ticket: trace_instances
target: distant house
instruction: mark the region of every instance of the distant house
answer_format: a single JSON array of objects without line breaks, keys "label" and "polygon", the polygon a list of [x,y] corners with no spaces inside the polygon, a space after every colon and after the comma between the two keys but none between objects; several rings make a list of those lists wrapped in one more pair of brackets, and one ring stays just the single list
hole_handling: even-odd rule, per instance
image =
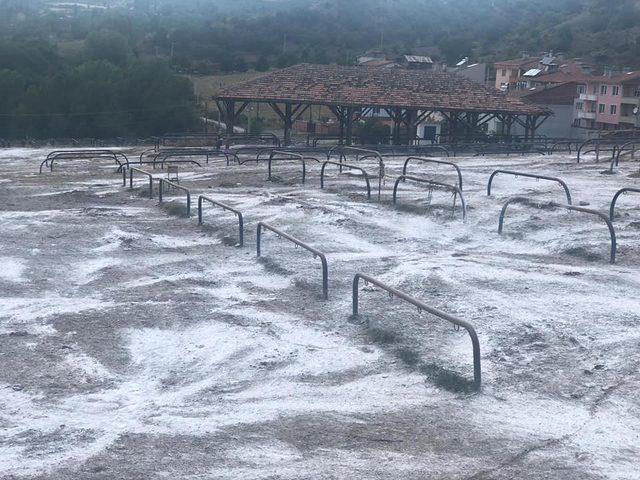
[{"label": "distant house", "polygon": [[437,65],[430,56],[408,55],[404,55],[402,60],[402,64],[405,68],[414,69],[420,69],[431,70],[436,69]]},{"label": "distant house", "polygon": [[594,76],[587,78],[577,85],[577,93],[574,103],[574,111],[573,126],[585,129],[612,130],[640,128],[640,70],[617,75]]},{"label": "distant house", "polygon": [[496,78],[495,85],[498,90],[506,91],[516,87],[521,80],[525,73],[529,72],[539,64],[540,59],[537,57],[523,57],[523,58],[498,62],[494,64],[496,71]]},{"label": "distant house", "polygon": [[539,56],[525,56],[519,59],[495,62],[496,76],[495,85],[497,89],[504,91],[516,89],[528,89],[542,84],[557,85],[573,80],[577,77],[582,77],[591,73],[591,67],[585,64],[579,59],[567,59],[549,53]]},{"label": "distant house", "polygon": [[[535,104],[545,108],[553,112],[553,116],[549,117],[539,128],[536,132],[540,135],[545,135],[549,137],[568,138],[583,138],[584,132],[575,126],[573,122],[574,114],[574,102],[578,95],[577,93],[579,84],[576,80],[553,85],[539,86],[511,91],[510,95]],[[515,125],[512,133],[517,134],[521,134],[525,132],[520,126]]]},{"label": "distant house", "polygon": [[489,83],[490,73],[490,67],[485,63],[470,63],[469,58],[465,57],[456,64],[455,67],[448,67],[447,71],[458,74],[478,83],[485,84]]}]

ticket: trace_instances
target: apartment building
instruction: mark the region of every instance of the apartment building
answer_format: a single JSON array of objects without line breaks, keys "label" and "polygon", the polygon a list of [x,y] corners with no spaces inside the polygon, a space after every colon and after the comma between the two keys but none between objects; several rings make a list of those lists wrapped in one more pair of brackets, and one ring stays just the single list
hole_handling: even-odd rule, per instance
[{"label": "apartment building", "polygon": [[613,76],[599,76],[586,79],[577,86],[577,97],[574,102],[574,126],[587,129],[610,130],[640,128],[640,71],[635,71]]}]

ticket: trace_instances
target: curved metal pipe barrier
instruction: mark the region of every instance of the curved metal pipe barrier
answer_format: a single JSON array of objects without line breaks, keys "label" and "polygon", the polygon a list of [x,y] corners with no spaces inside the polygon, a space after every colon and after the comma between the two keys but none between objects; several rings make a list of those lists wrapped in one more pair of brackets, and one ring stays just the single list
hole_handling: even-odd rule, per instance
[{"label": "curved metal pipe barrier", "polygon": [[321,260],[322,266],[323,294],[324,300],[328,299],[328,264],[325,255],[320,251],[296,238],[264,222],[259,222],[257,226],[257,256],[261,257],[261,235],[262,229],[271,231],[277,234],[278,236],[286,239],[298,246],[312,253],[314,257],[318,256]]},{"label": "curved metal pipe barrier", "polygon": [[640,193],[640,188],[627,187],[620,190],[615,194],[610,205],[610,215],[609,217],[611,222],[614,222],[616,204],[620,196],[631,192],[636,193]]},{"label": "curved metal pipe barrier", "polygon": [[461,170],[458,165],[452,162],[434,159],[414,156],[415,157],[408,157],[404,164],[402,174],[403,176],[407,175],[407,168],[409,163],[413,160],[428,163],[438,164],[452,166],[456,170],[458,177],[459,189],[463,191],[463,181],[462,174]]},{"label": "curved metal pipe barrier", "polygon": [[[137,168],[133,167],[129,167],[129,188],[133,190],[133,180],[134,174],[133,176],[134,171],[139,173],[148,177],[149,181],[149,198],[153,198],[153,175],[147,171]],[[123,179],[126,186],[126,169],[123,169]]]},{"label": "curved metal pipe barrier", "polygon": [[[552,202],[546,205],[551,207],[569,210],[597,216],[603,220],[608,227],[611,241],[610,260],[610,264],[615,264],[616,256],[617,243],[615,230],[608,216],[596,210],[570,205],[565,205]],[[515,197],[508,200],[503,206],[500,214],[498,232],[501,235],[503,231],[504,219],[508,206],[513,203],[519,203],[530,206],[534,206],[541,209],[541,205],[532,204],[529,199],[522,197]]]},{"label": "curved metal pipe barrier", "polygon": [[274,150],[271,153],[268,160],[268,180],[272,180],[272,164],[273,160],[277,160],[298,161],[302,163],[302,184],[304,184],[306,179],[306,164],[305,157],[299,154],[292,153]]},{"label": "curved metal pipe barrier", "polygon": [[353,306],[352,313],[355,318],[359,313],[359,282],[361,279],[367,283],[370,283],[387,292],[391,295],[399,298],[417,307],[419,312],[425,311],[433,315],[449,322],[455,326],[464,328],[468,333],[472,342],[474,371],[474,388],[478,391],[481,387],[481,357],[479,340],[474,327],[469,323],[432,307],[414,298],[367,275],[359,273],[354,276],[353,285],[352,298]]},{"label": "curved metal pipe barrier", "polygon": [[159,179],[159,203],[162,204],[163,202],[163,188],[165,184],[172,187],[185,192],[187,197],[187,217],[190,217],[191,207],[191,196],[190,192],[187,188],[166,179]]},{"label": "curved metal pipe barrier", "polygon": [[[50,171],[53,172],[54,162],[57,160],[82,160],[93,159],[112,158],[118,165],[118,172],[122,171],[122,168],[129,165],[129,161],[125,154],[116,152],[109,150],[79,150],[75,151],[57,151],[50,153],[40,165],[39,169],[39,173],[42,174],[43,167],[46,165],[50,167]],[[124,165],[120,160],[119,157],[123,157],[125,161]]]},{"label": "curved metal pipe barrier", "polygon": [[466,220],[467,214],[467,209],[465,199],[462,191],[458,186],[439,182],[412,176],[403,175],[399,176],[394,185],[393,194],[393,203],[396,204],[397,200],[397,191],[400,183],[408,180],[433,186],[450,189],[454,192],[454,199],[452,217],[455,213],[455,204],[457,195],[460,196],[463,212],[463,221]]},{"label": "curved metal pipe barrier", "polygon": [[[327,154],[327,160],[329,161],[334,153],[339,149],[340,157],[339,164],[344,165],[342,162],[343,158],[346,161],[345,151],[353,153],[356,155],[356,161],[363,160],[369,158],[373,158],[377,159],[379,164],[378,185],[378,201],[381,201],[381,194],[382,182],[385,175],[385,166],[383,158],[379,151],[368,149],[348,146],[340,145],[339,148],[331,148]],[[342,165],[340,168],[340,172],[342,172]],[[359,155],[363,154],[362,157]]]},{"label": "curved metal pipe barrier", "polygon": [[371,189],[370,184],[369,177],[366,171],[359,167],[343,163],[332,161],[325,161],[321,167],[320,184],[320,188],[323,189],[324,187],[324,175],[325,169],[327,165],[335,165],[340,167],[344,167],[352,170],[356,170],[361,172],[365,178],[367,190],[367,197],[370,201],[371,197]]},{"label": "curved metal pipe barrier", "polygon": [[613,172],[615,166],[619,165],[620,158],[623,152],[627,151],[631,153],[633,159],[635,159],[635,154],[637,150],[636,146],[640,144],[640,140],[630,141],[625,143],[619,147],[618,147],[617,151],[611,161],[610,167],[610,171]]},{"label": "curved metal pipe barrier", "polygon": [[211,204],[219,207],[227,211],[234,213],[238,217],[239,229],[239,244],[241,247],[244,246],[244,223],[243,214],[238,210],[232,207],[225,204],[212,199],[209,197],[202,195],[198,197],[198,224],[201,225],[203,224],[203,202],[205,201]]},{"label": "curved metal pipe barrier", "polygon": [[491,196],[491,189],[494,178],[499,174],[511,175],[516,177],[520,176],[524,177],[533,178],[537,180],[543,180],[555,182],[561,185],[564,190],[567,200],[568,204],[571,205],[572,203],[572,199],[570,191],[566,183],[562,179],[555,177],[544,176],[525,172],[520,172],[505,170],[495,170],[491,175],[487,187],[487,196]]}]

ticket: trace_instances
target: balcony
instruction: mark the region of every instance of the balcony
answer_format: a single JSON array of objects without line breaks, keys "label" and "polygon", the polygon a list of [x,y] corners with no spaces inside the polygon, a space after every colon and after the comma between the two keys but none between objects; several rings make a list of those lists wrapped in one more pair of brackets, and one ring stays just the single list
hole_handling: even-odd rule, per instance
[{"label": "balcony", "polygon": [[640,117],[636,116],[621,116],[619,120],[620,123],[622,123],[640,126]]},{"label": "balcony", "polygon": [[634,97],[629,97],[623,96],[621,99],[621,103],[625,104],[636,105],[636,106],[640,105],[640,97],[632,96]]},{"label": "balcony", "polygon": [[581,101],[597,101],[597,95],[593,94],[581,93],[579,97]]},{"label": "balcony", "polygon": [[595,120],[596,118],[596,112],[581,111],[577,111],[576,114],[576,118],[583,119],[590,119]]}]

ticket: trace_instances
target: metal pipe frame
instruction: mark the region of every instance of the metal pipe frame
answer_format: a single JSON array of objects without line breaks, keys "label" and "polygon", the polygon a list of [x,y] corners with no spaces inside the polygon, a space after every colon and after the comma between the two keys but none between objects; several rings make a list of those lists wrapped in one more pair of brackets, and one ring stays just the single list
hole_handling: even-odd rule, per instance
[{"label": "metal pipe frame", "polygon": [[356,170],[362,172],[366,182],[367,192],[367,197],[370,201],[371,197],[371,189],[370,184],[369,177],[366,171],[361,168],[356,166],[338,162],[334,161],[325,161],[321,167],[320,184],[320,188],[323,189],[324,187],[324,175],[325,169],[327,165],[335,165],[340,167],[340,168],[344,167],[352,170]]},{"label": "metal pipe frame", "polygon": [[455,213],[455,206],[457,195],[460,196],[463,212],[463,221],[465,221],[467,216],[467,208],[465,199],[462,191],[458,186],[439,182],[412,176],[402,175],[399,176],[394,185],[393,194],[393,202],[395,206],[397,202],[397,192],[399,184],[407,180],[427,184],[431,186],[439,187],[449,189],[454,192],[454,202],[453,204],[452,217]]},{"label": "metal pipe frame", "polygon": [[[346,163],[346,158],[345,151],[357,154],[356,155],[356,161],[363,160],[369,158],[373,158],[377,159],[379,164],[378,185],[378,201],[381,200],[382,181],[385,175],[385,165],[380,152],[373,150],[355,147],[340,145],[338,149],[334,148],[330,149],[327,155],[327,160],[330,160],[332,155],[337,150],[339,150],[340,156],[339,164],[344,165],[342,162],[343,157]],[[340,172],[342,172],[342,165],[340,168]],[[363,154],[362,158],[359,154]]]},{"label": "metal pipe frame", "polygon": [[266,133],[257,135],[256,134],[238,135],[234,135],[226,137],[222,137],[226,145],[229,146],[237,140],[245,141],[249,139],[253,140],[254,139],[259,141],[270,142],[276,147],[280,147],[282,143],[279,137],[273,133]]},{"label": "metal pipe frame", "polygon": [[619,139],[611,138],[603,138],[589,139],[580,144],[577,150],[577,163],[580,163],[581,156],[596,151],[596,161],[599,161],[599,156],[601,151],[612,152],[612,157],[615,158],[619,147],[629,141],[637,140],[638,139],[624,137]]},{"label": "metal pipe frame", "polygon": [[620,196],[631,192],[636,193],[640,193],[640,188],[627,187],[620,190],[615,194],[610,205],[610,213],[609,218],[611,222],[614,222],[616,204]]},{"label": "metal pipe frame", "polygon": [[309,159],[309,157],[304,157],[299,154],[275,150],[270,153],[268,161],[268,180],[272,180],[272,164],[273,160],[277,160],[298,161],[302,163],[302,184],[304,184],[306,179],[306,159]]},{"label": "metal pipe frame", "polygon": [[566,183],[562,179],[555,177],[544,176],[525,172],[520,172],[505,170],[495,170],[491,175],[488,182],[487,189],[487,196],[491,196],[491,189],[494,178],[499,174],[511,175],[516,177],[520,176],[529,178],[533,178],[537,180],[543,180],[555,182],[561,185],[564,190],[567,200],[568,204],[572,206],[572,199],[570,191]]},{"label": "metal pipe frame", "polygon": [[473,385],[476,390],[480,390],[481,386],[481,356],[479,339],[475,329],[471,324],[466,321],[453,316],[432,307],[412,297],[407,294],[385,284],[376,279],[361,273],[355,275],[353,282],[352,301],[352,313],[355,318],[359,313],[359,283],[361,279],[366,283],[370,283],[387,292],[392,296],[395,296],[417,307],[419,313],[425,311],[439,318],[447,321],[458,327],[464,328],[468,333],[471,340],[473,351],[474,375],[474,380]]},{"label": "metal pipe frame", "polygon": [[617,151],[611,161],[610,168],[610,172],[613,172],[615,166],[619,165],[620,158],[624,151],[628,151],[632,154],[632,158],[635,158],[635,154],[637,149],[637,146],[640,145],[640,140],[630,141],[625,143],[619,147],[618,147]]},{"label": "metal pipe frame", "polygon": [[[82,160],[98,158],[112,158],[118,166],[118,172],[122,171],[122,168],[130,164],[126,155],[109,150],[82,150],[80,151],[58,151],[48,155],[44,161],[40,164],[39,173],[42,174],[43,167],[46,165],[50,167],[50,171],[53,172],[53,169],[55,160]],[[125,163],[124,164],[120,161],[119,156],[125,158]]]},{"label": "metal pipe frame", "polygon": [[190,217],[191,209],[191,194],[189,189],[169,180],[165,179],[159,179],[159,203],[162,204],[163,202],[163,188],[164,184],[185,192],[187,197],[187,217]]},{"label": "metal pipe frame", "polygon": [[203,195],[198,197],[198,224],[203,226],[203,202],[205,201],[213,205],[221,208],[226,211],[232,212],[238,217],[239,231],[239,244],[241,247],[244,246],[244,223],[243,214],[238,210],[230,206]]},{"label": "metal pipe frame", "polygon": [[185,147],[183,148],[169,148],[160,150],[150,149],[144,151],[140,153],[138,161],[139,164],[148,163],[143,161],[143,156],[152,157],[157,159],[164,155],[187,153],[199,153],[203,156],[223,156],[225,153],[218,149],[202,147]]},{"label": "metal pipe frame", "polygon": [[458,165],[452,162],[447,161],[428,158],[420,157],[408,157],[404,164],[402,172],[403,176],[407,175],[407,169],[408,165],[412,160],[419,161],[425,163],[429,163],[445,165],[451,166],[457,171],[458,179],[459,189],[463,191],[463,179],[461,170]]},{"label": "metal pipe frame", "polygon": [[572,147],[575,146],[575,149],[579,148],[581,142],[580,141],[572,140],[560,140],[552,144],[549,148],[549,153],[552,154],[555,152],[557,147],[566,146],[567,149],[569,154],[571,154],[573,150]]},{"label": "metal pipe frame", "polygon": [[[570,205],[559,204],[554,202],[552,202],[547,205],[554,208],[559,208],[597,216],[603,220],[608,227],[611,241],[610,260],[610,264],[615,264],[617,244],[616,235],[614,227],[608,216],[596,210]],[[531,205],[530,200],[524,197],[515,197],[508,200],[503,206],[500,214],[498,232],[500,235],[503,231],[504,219],[508,206],[513,203],[521,203],[527,205]],[[541,206],[534,204],[535,208],[541,208]]]},{"label": "metal pipe frame", "polygon": [[[202,157],[206,157],[206,162],[209,163],[209,157],[213,152],[210,150],[199,150],[165,151],[160,152],[154,156],[152,163],[155,170],[156,165],[159,161],[164,170],[164,163],[172,163],[167,159],[172,158],[185,158]],[[191,160],[190,163],[194,163],[199,166],[203,166],[200,163],[194,160]],[[162,158],[162,160],[158,159]]]},{"label": "metal pipe frame", "polygon": [[84,149],[62,150],[55,150],[50,152],[47,156],[45,165],[49,167],[48,161],[53,157],[58,155],[91,154],[102,154],[111,156],[115,156],[119,155],[126,159],[127,158],[125,154],[108,149],[88,149]]},{"label": "metal pipe frame", "polygon": [[[153,176],[150,172],[134,167],[129,167],[129,188],[133,190],[133,180],[134,174],[133,176],[134,171],[147,176],[149,180],[149,198],[153,199]],[[123,178],[126,186],[126,177],[124,177],[126,174],[126,170],[123,169]]]},{"label": "metal pipe frame", "polygon": [[256,237],[257,241],[256,245],[257,251],[257,257],[261,257],[261,243],[262,229],[271,231],[275,233],[279,236],[312,253],[316,258],[316,256],[320,258],[322,266],[323,296],[325,300],[328,299],[328,265],[325,254],[296,238],[264,222],[259,222],[257,226],[257,233]]},{"label": "metal pipe frame", "polygon": [[536,153],[542,155],[546,155],[545,149],[529,143],[524,144],[512,143],[508,143],[506,144],[483,144],[475,148],[475,156],[485,156],[488,154],[505,154],[508,156],[512,154],[519,154]]}]

